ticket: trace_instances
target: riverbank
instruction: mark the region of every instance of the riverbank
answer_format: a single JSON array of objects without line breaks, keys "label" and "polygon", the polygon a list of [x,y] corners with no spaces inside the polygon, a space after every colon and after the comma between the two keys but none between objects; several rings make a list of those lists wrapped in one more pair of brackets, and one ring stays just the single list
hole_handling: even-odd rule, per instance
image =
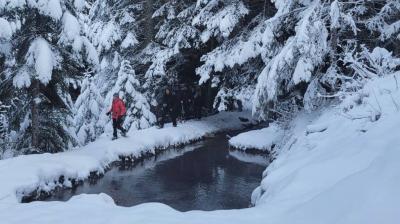
[{"label": "riverbank", "polygon": [[111,142],[111,136],[105,134],[95,141],[82,148],[61,153],[51,154],[26,155],[0,161],[0,205],[0,210],[5,205],[15,204],[20,202],[25,195],[29,195],[33,192],[49,192],[58,187],[71,187],[77,182],[86,179],[92,175],[102,175],[112,162],[120,160],[122,158],[130,158],[134,160],[140,159],[147,156],[156,154],[157,150],[164,150],[170,147],[186,144],[199,140],[209,134],[226,130],[243,128],[244,123],[239,120],[240,117],[250,118],[250,113],[246,112],[234,112],[230,113],[225,112],[205,118],[200,121],[189,121],[181,124],[175,128],[168,124],[162,129],[158,129],[154,127],[147,129],[130,131],[127,138],[121,138]]},{"label": "riverbank", "polygon": [[162,151],[158,155],[144,160],[133,166],[123,166],[113,166],[101,178],[91,179],[72,189],[62,189],[52,192],[51,196],[43,199],[47,201],[68,201],[71,197],[83,194],[93,194],[104,193],[112,197],[116,205],[127,207],[149,202],[157,202],[165,204],[179,211],[202,210],[208,211],[220,209],[235,209],[248,208],[251,202],[252,191],[258,186],[261,180],[261,175],[267,165],[267,158],[245,154],[246,155],[230,152],[226,135],[232,133],[229,131],[220,133],[193,144],[179,148],[174,148]]}]

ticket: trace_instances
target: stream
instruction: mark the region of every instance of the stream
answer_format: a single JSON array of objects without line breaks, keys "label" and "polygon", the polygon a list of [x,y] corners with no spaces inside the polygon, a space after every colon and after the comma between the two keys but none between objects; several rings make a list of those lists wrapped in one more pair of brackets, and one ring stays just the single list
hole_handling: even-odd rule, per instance
[{"label": "stream", "polygon": [[221,133],[200,142],[177,149],[169,149],[158,155],[132,166],[114,166],[100,178],[93,181],[87,181],[73,189],[62,189],[55,192],[49,197],[44,200],[49,201],[65,201],[76,195],[84,193],[91,194],[105,193],[112,197],[117,205],[124,206],[131,206],[149,202],[158,202],[166,204],[180,211],[199,210],[235,209],[246,208],[250,206],[250,199],[252,191],[260,184],[262,173],[268,164],[268,158],[263,156],[246,154],[242,152],[229,150],[228,140],[225,133]]}]

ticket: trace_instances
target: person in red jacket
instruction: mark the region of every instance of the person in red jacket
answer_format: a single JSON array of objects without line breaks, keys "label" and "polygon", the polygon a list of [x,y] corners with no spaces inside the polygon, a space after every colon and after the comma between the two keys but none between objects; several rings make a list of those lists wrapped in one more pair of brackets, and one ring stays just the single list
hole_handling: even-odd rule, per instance
[{"label": "person in red jacket", "polygon": [[122,126],[122,124],[126,115],[126,108],[124,102],[119,98],[119,94],[117,93],[116,92],[113,96],[112,106],[107,115],[112,115],[113,125],[113,140],[118,138],[117,131],[117,129],[121,130],[122,134],[122,136],[126,137],[126,131]]}]

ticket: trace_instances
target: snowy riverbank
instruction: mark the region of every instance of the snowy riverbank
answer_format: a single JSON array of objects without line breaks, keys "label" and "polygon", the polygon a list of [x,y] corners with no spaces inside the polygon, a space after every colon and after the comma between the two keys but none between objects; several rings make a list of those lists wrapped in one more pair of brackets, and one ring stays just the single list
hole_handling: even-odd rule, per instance
[{"label": "snowy riverbank", "polygon": [[[26,155],[0,161],[0,210],[2,205],[18,203],[22,196],[33,191],[37,190],[49,191],[59,186],[71,187],[71,180],[81,180],[85,179],[92,173],[103,173],[108,166],[114,161],[118,160],[122,156],[130,156],[135,158],[139,158],[147,154],[155,154],[156,149],[164,149],[171,146],[186,144],[202,138],[208,134],[229,129],[240,129],[244,123],[239,120],[239,116],[249,118],[250,114],[246,112],[226,113],[225,112],[204,119],[200,121],[191,121],[181,124],[176,129],[169,124],[164,129],[158,129],[154,127],[147,129],[130,131],[127,138],[121,138],[111,142],[111,136],[104,135],[94,142],[80,149],[61,153],[53,154]],[[64,181],[59,181],[60,176],[64,176]]]},{"label": "snowy riverbank", "polygon": [[[81,151],[77,161],[65,167],[64,163],[77,152],[63,153],[58,156],[42,155],[26,156],[0,162],[1,177],[0,220],[8,224],[31,223],[85,224],[92,223],[108,223],[128,224],[132,223],[155,224],[230,224],[241,223],[262,224],[268,223],[279,224],[381,224],[398,224],[400,219],[399,195],[400,183],[400,111],[400,92],[392,76],[369,82],[363,90],[351,96],[347,96],[343,103],[316,113],[299,115],[292,124],[291,134],[285,146],[278,152],[277,157],[266,169],[262,183],[254,192],[252,197],[256,207],[246,209],[205,212],[201,211],[179,212],[165,205],[157,203],[148,203],[128,208],[116,206],[111,198],[105,194],[93,195],[79,195],[66,202],[35,202],[27,204],[16,203],[15,189],[39,183],[40,178],[48,178],[55,174],[71,172],[82,175],[105,162],[102,158],[115,158],[110,148],[96,155],[103,155],[94,158],[88,152],[105,146],[104,139]],[[199,123],[195,126],[209,131],[216,130],[215,121],[207,124]],[[197,129],[188,129],[192,137],[201,136]],[[165,136],[176,135],[171,129],[165,129]],[[171,142],[188,138],[174,138]],[[120,154],[127,151],[116,149]],[[130,145],[122,139],[121,144]]]},{"label": "snowy riverbank", "polygon": [[266,169],[261,186],[253,192],[253,203],[259,207],[263,207],[265,212],[278,219],[268,219],[273,223],[343,223],[356,224],[377,223],[394,224],[400,222],[400,191],[400,91],[394,76],[400,76],[399,72],[384,78],[378,78],[367,83],[363,89],[356,93],[346,96],[340,105],[325,109],[318,114],[301,114],[292,122],[292,136],[280,151],[275,161]]},{"label": "snowy riverbank", "polygon": [[274,124],[271,124],[269,127],[257,130],[254,130],[242,133],[238,135],[233,137],[229,140],[229,144],[236,149],[247,151],[251,151],[270,152],[275,145],[281,141],[285,132],[281,128]]}]

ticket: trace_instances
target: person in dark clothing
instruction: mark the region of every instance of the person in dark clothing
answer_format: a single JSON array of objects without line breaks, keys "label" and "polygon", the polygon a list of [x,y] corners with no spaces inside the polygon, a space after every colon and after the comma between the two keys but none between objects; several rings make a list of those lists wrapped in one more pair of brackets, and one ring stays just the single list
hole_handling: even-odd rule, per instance
[{"label": "person in dark clothing", "polygon": [[201,119],[203,104],[203,96],[200,87],[197,87],[194,94],[194,100],[193,98],[194,104],[194,112],[195,118],[200,119]]},{"label": "person in dark clothing", "polygon": [[163,128],[165,121],[166,123],[166,119],[167,115],[169,115],[172,121],[174,127],[178,126],[177,125],[177,113],[178,101],[177,97],[174,93],[173,94],[169,88],[166,88],[164,94],[162,101],[161,116],[161,120],[160,127]]},{"label": "person in dark clothing", "polygon": [[117,131],[117,129],[121,130],[122,134],[120,135],[125,136],[126,136],[126,131],[122,126],[122,124],[126,115],[126,108],[124,102],[119,98],[119,94],[117,93],[116,92],[113,96],[113,100],[111,109],[107,112],[107,115],[112,115],[113,125],[113,136],[112,140],[114,140],[118,138]]},{"label": "person in dark clothing", "polygon": [[180,90],[180,98],[179,96],[181,107],[180,105],[181,115],[183,120],[187,120],[190,119],[193,114],[192,112],[193,104],[193,93],[192,88],[186,86],[182,86]]}]

